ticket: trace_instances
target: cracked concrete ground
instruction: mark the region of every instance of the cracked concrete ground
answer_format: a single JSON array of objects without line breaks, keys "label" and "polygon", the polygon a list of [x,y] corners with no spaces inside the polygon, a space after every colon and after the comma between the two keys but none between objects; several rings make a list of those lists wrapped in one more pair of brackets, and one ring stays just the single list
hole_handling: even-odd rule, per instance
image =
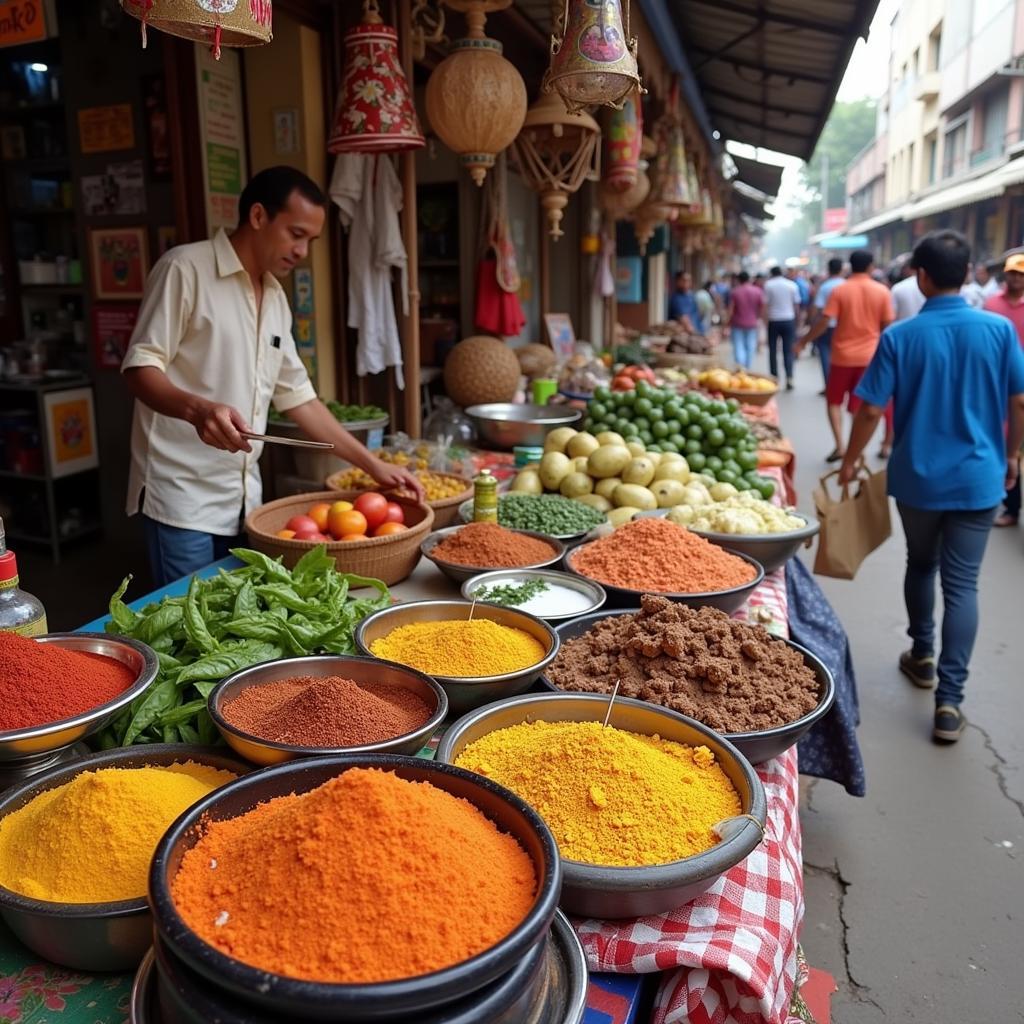
[{"label": "cracked concrete ground", "polygon": [[[859,737],[866,763],[868,795],[858,800],[832,782],[804,780],[802,809],[807,907],[802,939],[811,964],[835,975],[839,989],[831,1001],[835,1024],[874,1024],[885,1021],[955,1024],[971,1021],[999,1024],[1024,1020],[1024,986],[1020,964],[1024,940],[1024,676],[1024,529],[993,531],[980,582],[981,622],[964,709],[971,725],[955,747],[937,747],[930,740],[933,694],[913,688],[896,670],[896,659],[906,645],[902,589],[903,537],[894,508],[892,538],[866,561],[855,581],[819,580],[848,631],[853,648],[862,713]],[[830,445],[816,362],[799,362],[796,391],[780,396],[782,424],[797,448],[800,503],[808,509]]]}]

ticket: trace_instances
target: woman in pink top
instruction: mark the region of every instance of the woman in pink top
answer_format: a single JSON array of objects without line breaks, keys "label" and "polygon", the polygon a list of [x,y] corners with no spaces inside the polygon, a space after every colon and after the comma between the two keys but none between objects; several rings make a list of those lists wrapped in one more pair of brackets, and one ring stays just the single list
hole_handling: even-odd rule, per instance
[{"label": "woman in pink top", "polygon": [[738,284],[732,291],[729,304],[728,319],[735,362],[746,370],[750,368],[756,351],[759,319],[764,302],[764,295],[761,289],[750,283],[749,273],[741,272],[738,276]]}]

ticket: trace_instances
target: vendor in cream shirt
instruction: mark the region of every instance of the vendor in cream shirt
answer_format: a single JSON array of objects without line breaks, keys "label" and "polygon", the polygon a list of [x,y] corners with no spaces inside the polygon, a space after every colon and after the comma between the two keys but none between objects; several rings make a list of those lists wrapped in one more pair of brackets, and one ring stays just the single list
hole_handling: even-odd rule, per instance
[{"label": "vendor in cream shirt", "polygon": [[140,313],[121,371],[135,399],[127,512],[143,514],[150,560],[159,586],[180,578],[223,556],[240,542],[241,522],[262,501],[259,459],[263,444],[245,440],[240,432],[264,433],[271,404],[299,425],[310,439],[332,443],[338,456],[370,473],[383,487],[407,486],[422,495],[420,484],[407,470],[382,462],[345,431],[316,396],[292,338],[292,314],[279,280],[306,258],[310,243],[322,233],[327,199],[313,181],[294,168],[277,166],[260,172],[248,183],[239,200],[239,226],[230,235],[221,230],[213,240],[175,247],[159,259],[149,276]]}]

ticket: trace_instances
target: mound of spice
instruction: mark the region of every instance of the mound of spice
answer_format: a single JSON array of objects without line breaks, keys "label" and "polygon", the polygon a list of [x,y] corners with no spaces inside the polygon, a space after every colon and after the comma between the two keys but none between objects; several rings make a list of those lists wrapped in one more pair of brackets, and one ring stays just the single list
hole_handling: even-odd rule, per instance
[{"label": "mound of spice", "polygon": [[470,523],[444,539],[433,548],[433,556],[444,561],[467,566],[485,568],[517,568],[544,562],[555,557],[556,549],[545,541],[518,533],[494,523]]},{"label": "mound of spice", "polygon": [[221,711],[227,722],[244,732],[277,743],[310,747],[346,747],[380,742],[410,733],[426,724],[432,712],[425,702],[410,690],[395,686],[362,686],[352,680],[336,677],[287,678],[248,687],[222,706]]},{"label": "mound of spice", "polygon": [[125,769],[107,768],[83,772],[67,783],[44,792],[0,821],[0,885],[37,900],[67,903],[107,902],[141,898],[146,894],[151,856],[164,832],[181,813],[215,789],[237,777],[232,773],[189,761],[172,765]]},{"label": "mound of spice", "polygon": [[196,846],[185,854],[170,889],[177,909],[189,926],[216,949],[250,965],[287,977],[338,983],[380,982],[422,975],[461,962],[494,945],[521,922],[534,902],[538,882],[531,859],[512,836],[500,832],[475,806],[428,783],[408,781],[378,769],[353,768],[308,793],[276,798],[235,819],[210,822]]},{"label": "mound of spice", "polygon": [[569,564],[578,572],[607,585],[649,592],[695,594],[728,590],[750,582],[757,575],[753,566],[710,542],[663,518],[644,518],[628,522],[610,535],[580,547],[570,556]]},{"label": "mound of spice", "polygon": [[134,683],[134,675],[128,667],[112,658],[68,649],[53,643],[44,643],[9,632],[0,632],[0,732],[24,729],[64,720],[84,713],[117,697]]},{"label": "mound of spice", "polygon": [[414,623],[399,627],[370,645],[371,654],[384,660],[395,661],[431,675],[451,677],[478,677],[504,674],[527,668],[540,662],[547,652],[536,638],[520,629],[504,626],[482,617],[471,620],[448,620]]},{"label": "mound of spice", "polygon": [[620,694],[669,707],[724,733],[756,731],[778,727],[804,716],[819,705],[819,681],[799,653],[761,627],[740,622],[713,608],[691,609],[660,596],[644,595],[639,614],[614,616],[602,620],[582,636],[565,642],[545,674],[560,690],[611,693],[617,680],[621,680]]},{"label": "mound of spice", "polygon": [[666,863],[706,851],[719,841],[711,826],[742,811],[739,795],[710,750],[603,726],[600,722],[552,722],[536,721],[495,731],[467,746],[455,761],[456,765],[486,776],[516,792],[538,811],[552,830],[564,858],[604,866],[639,866]]}]

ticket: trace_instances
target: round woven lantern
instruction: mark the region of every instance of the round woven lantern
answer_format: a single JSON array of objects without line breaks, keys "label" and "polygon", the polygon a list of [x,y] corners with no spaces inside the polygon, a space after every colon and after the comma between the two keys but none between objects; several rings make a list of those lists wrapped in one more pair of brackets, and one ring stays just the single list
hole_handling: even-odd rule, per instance
[{"label": "round woven lantern", "polygon": [[125,12],[141,21],[142,44],[145,49],[147,27],[152,27],[176,36],[208,44],[215,59],[220,59],[221,46],[240,47],[266,44],[272,40],[272,0],[120,0],[121,7]]},{"label": "round woven lantern", "polygon": [[651,185],[647,172],[647,162],[642,160],[637,165],[635,183],[625,191],[617,191],[610,187],[606,178],[602,179],[599,189],[599,201],[602,208],[613,220],[624,219],[641,205],[648,197]]},{"label": "round woven lantern", "polygon": [[484,34],[485,14],[508,7],[512,0],[443,0],[450,7],[465,12],[469,34],[451,45],[449,54],[434,70],[427,83],[425,100],[427,120],[442,142],[457,154],[477,185],[482,185],[488,170],[495,165],[495,156],[510,145],[522,126],[527,108],[527,93],[522,77],[513,65],[502,56],[502,45]]},{"label": "round woven lantern", "polygon": [[425,141],[419,125],[406,78],[399,59],[396,30],[382,22],[376,0],[364,0],[364,20],[345,33],[344,75],[339,92],[333,128],[327,147],[330,153],[351,152],[376,153],[400,151],[422,147]]},{"label": "round woven lantern", "polygon": [[568,113],[558,95],[548,94],[543,96],[528,110],[522,130],[513,142],[513,150],[520,172],[528,186],[538,193],[547,218],[551,237],[557,239],[563,235],[560,225],[569,195],[576,192],[585,180],[597,180],[600,174],[600,129],[596,121],[586,112]]}]

